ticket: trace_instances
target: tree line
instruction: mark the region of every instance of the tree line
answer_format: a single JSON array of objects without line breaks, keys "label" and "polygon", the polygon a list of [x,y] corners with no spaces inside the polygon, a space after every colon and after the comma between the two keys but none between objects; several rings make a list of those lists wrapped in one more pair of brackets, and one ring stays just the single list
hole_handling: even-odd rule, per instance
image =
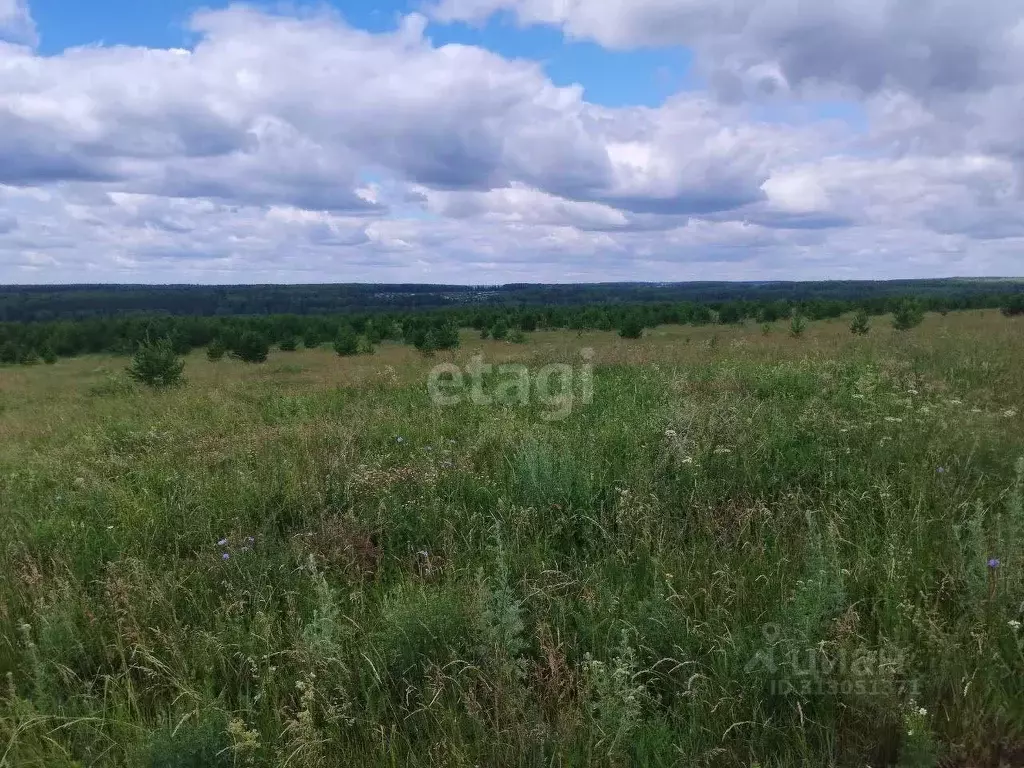
[{"label": "tree line", "polygon": [[434,309],[478,307],[545,307],[608,305],[697,303],[712,304],[828,301],[863,302],[912,295],[930,301],[947,303],[949,309],[964,308],[958,302],[967,300],[991,306],[1000,294],[1024,291],[1024,281],[933,279],[889,281],[622,283],[554,285],[534,284],[479,286],[353,284],[225,286],[70,285],[66,286],[0,286],[0,322],[48,322],[122,316],[159,314],[218,317],[265,315],[293,315],[308,316],[369,313],[398,313]]},{"label": "tree line", "polygon": [[914,297],[884,295],[859,300],[817,299],[798,301],[789,299],[700,302],[606,303],[585,305],[519,306],[466,306],[428,310],[382,311],[309,315],[275,314],[240,316],[185,316],[165,314],[140,314],[42,322],[0,322],[0,364],[54,362],[57,358],[99,353],[130,354],[147,341],[166,338],[177,355],[200,347],[245,357],[248,349],[276,346],[285,350],[333,344],[338,354],[355,354],[387,340],[410,344],[425,352],[457,347],[460,329],[473,328],[484,338],[521,340],[522,335],[541,329],[618,331],[625,337],[639,337],[644,329],[662,325],[737,324],[750,321],[766,324],[798,317],[805,321],[835,318],[849,312],[878,315],[894,312],[910,303],[921,312],[1001,307],[1007,315],[1024,314],[1024,292],[999,295],[973,294]]}]

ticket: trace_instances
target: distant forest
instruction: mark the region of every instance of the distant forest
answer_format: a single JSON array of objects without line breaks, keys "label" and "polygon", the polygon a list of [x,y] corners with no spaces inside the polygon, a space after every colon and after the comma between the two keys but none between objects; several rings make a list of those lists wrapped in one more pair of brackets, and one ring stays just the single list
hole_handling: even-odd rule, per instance
[{"label": "distant forest", "polygon": [[868,302],[913,296],[952,308],[971,306],[998,306],[1007,294],[1024,292],[1024,280],[988,280],[936,279],[884,281],[632,283],[575,284],[571,285],[514,284],[498,286],[475,286],[358,284],[219,286],[175,285],[170,286],[124,285],[14,286],[0,287],[0,322],[40,322],[115,316],[165,314],[180,316],[319,315],[377,312],[399,312],[472,306],[490,307],[557,306],[692,302],[716,305],[728,302],[764,303],[782,300],[792,302],[821,301]]},{"label": "distant forest", "polygon": [[169,338],[179,354],[215,343],[231,350],[242,336],[257,334],[269,344],[294,349],[300,344],[313,348],[343,335],[355,334],[371,345],[387,339],[407,342],[422,348],[443,348],[457,342],[459,328],[473,328],[496,339],[541,329],[608,330],[652,327],[665,324],[733,324],[750,320],[768,324],[797,314],[811,320],[837,317],[852,310],[882,315],[909,301],[929,312],[1001,307],[1007,315],[1024,314],[1024,280],[937,279],[909,281],[631,283],[563,285],[446,286],[432,285],[158,286],[126,285],[16,286],[0,288],[0,363],[27,363],[91,353],[130,353],[145,339]]}]

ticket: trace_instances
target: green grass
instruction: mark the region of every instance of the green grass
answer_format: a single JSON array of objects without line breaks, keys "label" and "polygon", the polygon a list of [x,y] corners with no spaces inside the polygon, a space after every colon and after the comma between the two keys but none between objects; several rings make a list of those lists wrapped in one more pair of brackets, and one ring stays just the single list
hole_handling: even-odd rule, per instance
[{"label": "green grass", "polygon": [[[993,312],[934,316],[906,335],[878,325],[866,339],[850,335],[847,320],[811,324],[801,339],[758,328],[657,329],[638,342],[607,334],[537,333],[523,346],[465,338],[463,349],[428,360],[395,345],[371,357],[340,359],[325,350],[276,353],[261,367],[189,356],[183,388],[154,393],[124,383],[124,359],[86,358],[46,367],[0,369],[0,502],[4,535],[0,620],[0,766],[678,765],[717,766],[1015,764],[1024,739],[1024,575],[1024,327]],[[594,403],[557,422],[543,421],[539,405],[432,407],[425,386],[429,366],[483,351],[489,361],[576,362],[584,345],[597,350]]]}]

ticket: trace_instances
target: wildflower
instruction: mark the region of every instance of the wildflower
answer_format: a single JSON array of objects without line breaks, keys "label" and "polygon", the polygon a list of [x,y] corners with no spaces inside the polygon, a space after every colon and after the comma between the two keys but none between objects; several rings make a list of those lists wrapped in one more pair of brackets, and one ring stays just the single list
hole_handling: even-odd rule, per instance
[{"label": "wildflower", "polygon": [[230,559],[230,554],[228,553],[223,553],[222,556],[222,560],[226,561]]},{"label": "wildflower", "polygon": [[250,545],[254,544],[255,539],[251,536],[246,537],[246,542]]},{"label": "wildflower", "polygon": [[682,458],[681,463],[686,464],[693,464],[694,460],[692,456],[686,456]]},{"label": "wildflower", "polygon": [[927,711],[925,707],[920,707],[917,711],[919,715],[923,717],[927,715]]},{"label": "wildflower", "polygon": [[677,433],[675,430],[671,429],[666,429],[664,435],[665,433],[665,437],[672,438],[673,438],[677,437]]},{"label": "wildflower", "polygon": [[907,393],[911,395],[917,395],[919,394],[917,390],[912,388],[911,388],[907,390]]},{"label": "wildflower", "polygon": [[1004,411],[1003,416],[1007,418],[1014,418],[1017,414],[1017,410],[1012,408]]},{"label": "wildflower", "polygon": [[1015,631],[1020,629],[1022,625],[1020,621],[1016,620],[1008,620],[1008,626]]},{"label": "wildflower", "polygon": [[730,448],[720,447],[713,450],[716,455],[730,454],[732,452]]},{"label": "wildflower", "polygon": [[902,418],[894,417],[885,417],[885,421],[892,423],[902,423]]},{"label": "wildflower", "polygon": [[962,405],[962,401],[958,399],[952,399],[947,402],[951,405],[956,406]]},{"label": "wildflower", "polygon": [[229,541],[227,538],[225,538],[218,541],[218,546],[223,547],[228,545]]},{"label": "wildflower", "polygon": [[937,468],[937,473],[939,474],[943,474],[946,472],[945,468],[940,466],[940,467]]},{"label": "wildflower", "polygon": [[398,443],[402,443],[404,442],[404,438],[402,436],[398,436],[396,439],[397,444]]},{"label": "wildflower", "polygon": [[991,558],[988,562],[988,567],[991,569],[997,569],[1000,565],[1000,560],[997,558]]}]

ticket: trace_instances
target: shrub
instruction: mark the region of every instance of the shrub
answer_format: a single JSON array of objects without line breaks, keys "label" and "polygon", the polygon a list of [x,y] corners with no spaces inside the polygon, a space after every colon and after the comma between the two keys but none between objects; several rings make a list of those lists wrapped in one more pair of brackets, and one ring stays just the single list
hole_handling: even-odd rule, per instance
[{"label": "shrub", "polygon": [[214,339],[209,345],[206,351],[206,355],[209,360],[214,362],[222,359],[227,351],[225,343],[219,339]]},{"label": "shrub", "polygon": [[55,364],[57,360],[57,356],[52,347],[48,343],[42,347],[40,354],[42,361],[47,365]]},{"label": "shrub", "polygon": [[735,304],[730,303],[722,306],[719,311],[718,315],[719,323],[724,325],[727,324],[740,324],[743,320],[743,314],[741,308]]},{"label": "shrub", "polygon": [[643,324],[637,316],[628,316],[621,324],[619,330],[620,337],[627,339],[638,339],[642,337],[644,329]]},{"label": "shrub", "polygon": [[283,351],[287,351],[289,352],[296,351],[298,347],[298,341],[295,337],[289,336],[281,340],[278,347]]},{"label": "shrub", "polygon": [[342,356],[351,356],[359,354],[359,339],[352,328],[347,325],[341,327],[334,342],[333,347],[337,355]]},{"label": "shrub", "polygon": [[38,364],[40,358],[38,353],[34,348],[30,348],[23,353],[20,362],[24,365],[33,365]]},{"label": "shrub", "polygon": [[924,318],[924,311],[919,302],[912,299],[904,299],[897,306],[894,312],[893,323],[893,327],[897,330],[905,331],[920,325]]},{"label": "shrub", "polygon": [[517,329],[512,331],[508,336],[508,340],[510,343],[521,344],[526,342],[526,335],[522,331]]},{"label": "shrub", "polygon": [[857,312],[850,326],[851,333],[855,335],[867,335],[870,330],[869,320],[866,312],[862,310]]},{"label": "shrub", "polygon": [[241,336],[232,352],[233,356],[247,363],[260,363],[265,362],[269,354],[269,343],[266,338],[259,334],[254,332],[247,332]]},{"label": "shrub", "polygon": [[13,342],[7,342],[0,347],[0,363],[7,364],[12,364],[17,362],[19,358],[19,351]]},{"label": "shrub", "polygon": [[1024,294],[1017,294],[1009,299],[1002,309],[1003,314],[1008,317],[1012,317],[1024,315]]},{"label": "shrub", "polygon": [[153,342],[143,342],[137,349],[127,370],[128,375],[133,381],[157,388],[171,387],[182,383],[184,362],[178,358],[171,341],[166,337]]}]

